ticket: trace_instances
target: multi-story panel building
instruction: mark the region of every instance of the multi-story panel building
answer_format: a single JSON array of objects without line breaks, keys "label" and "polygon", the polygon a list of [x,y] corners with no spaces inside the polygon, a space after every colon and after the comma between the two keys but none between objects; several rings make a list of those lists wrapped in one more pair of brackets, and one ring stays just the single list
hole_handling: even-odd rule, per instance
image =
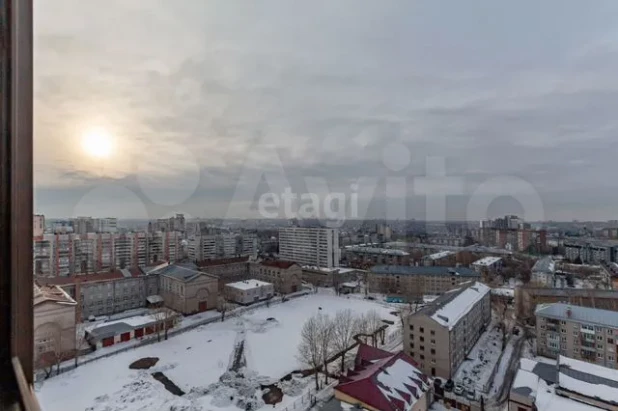
[{"label": "multi-story panel building", "polygon": [[584,307],[591,307],[618,312],[618,291],[597,289],[576,289],[533,287],[517,287],[515,290],[515,298],[516,314],[518,319],[532,322],[535,318],[535,310],[538,304],[549,304],[561,302]]},{"label": "multi-story panel building", "polygon": [[345,268],[341,267],[333,268],[329,268],[310,266],[302,266],[302,280],[318,287],[337,287],[346,282],[352,282],[356,280],[367,278],[367,271],[353,268]]},{"label": "multi-story panel building", "polygon": [[618,248],[616,245],[603,242],[593,241],[564,240],[565,256],[568,260],[573,261],[579,260],[582,263],[587,263],[596,264],[613,262],[615,258],[615,249]]},{"label": "multi-story panel building", "polygon": [[33,218],[33,237],[36,239],[42,238],[44,234],[45,230],[45,226],[46,224],[44,215],[34,215]]},{"label": "multi-story panel building", "polygon": [[449,379],[453,376],[491,320],[490,288],[480,282],[470,282],[458,290],[445,294],[434,301],[429,305],[404,319],[404,351],[416,361],[422,371],[429,375]]},{"label": "multi-story panel building", "polygon": [[116,218],[107,217],[105,218],[99,218],[94,220],[95,231],[101,233],[116,233],[118,230],[118,223]]},{"label": "multi-story panel building", "polygon": [[229,258],[209,260],[199,261],[195,263],[199,270],[218,277],[219,281],[219,290],[222,291],[224,286],[226,283],[242,281],[249,278],[249,257],[236,257],[234,258]]},{"label": "multi-story panel building", "polygon": [[380,248],[359,246],[348,246],[343,249],[343,253],[342,257],[346,261],[348,265],[363,264],[369,263],[373,264],[402,265],[409,265],[410,261],[410,254],[404,251],[395,249]]},{"label": "multi-story panel building", "polygon": [[94,274],[68,277],[44,278],[36,278],[40,283],[59,286],[77,301],[77,320],[82,321],[91,316],[111,315],[131,309],[145,307],[148,296],[158,295],[158,277],[154,275],[144,275],[140,269],[126,269],[103,272]]},{"label": "multi-story panel building", "polygon": [[255,257],[257,250],[257,236],[253,233],[231,234],[233,233],[224,233],[222,234],[211,234],[197,235],[193,236],[188,239],[187,252],[189,259],[193,261],[201,261],[215,259],[251,256]]},{"label": "multi-story panel building", "polygon": [[578,306],[561,303],[546,305],[539,305],[536,310],[537,354],[556,359],[559,355],[593,363],[610,368],[617,368],[618,322],[618,312]]},{"label": "multi-story panel building", "polygon": [[326,228],[311,228],[289,227],[279,229],[279,255],[281,259],[297,262],[301,265],[306,265],[330,268],[339,266],[340,260],[339,237],[339,230]]},{"label": "multi-story panel building", "polygon": [[90,274],[113,270],[118,268],[141,267],[164,260],[173,262],[182,258],[181,235],[177,232],[154,233],[150,235],[144,232],[128,233],[89,233],[81,235],[75,234],[47,234],[34,239],[33,249],[34,253],[34,274],[38,276],[51,277],[59,276],[64,277],[80,274]]},{"label": "multi-story panel building", "polygon": [[402,266],[392,265],[390,266],[375,266],[368,272],[368,283],[370,292],[401,296],[409,300],[420,300],[424,294],[439,295],[458,287],[462,283],[481,280],[481,274],[468,268],[460,267],[455,268],[436,266]]}]

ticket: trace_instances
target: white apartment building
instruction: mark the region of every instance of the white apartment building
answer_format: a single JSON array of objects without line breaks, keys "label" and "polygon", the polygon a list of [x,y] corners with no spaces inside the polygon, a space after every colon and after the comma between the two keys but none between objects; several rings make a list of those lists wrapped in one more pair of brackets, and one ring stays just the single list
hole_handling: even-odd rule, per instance
[{"label": "white apartment building", "polygon": [[289,227],[279,229],[279,257],[282,259],[296,262],[301,265],[306,265],[327,268],[338,267],[340,262],[339,233],[339,229],[321,228],[311,228]]},{"label": "white apartment building", "polygon": [[193,261],[201,261],[213,259],[228,258],[248,256],[254,257],[257,252],[257,238],[256,234],[250,233],[235,234],[231,233],[226,233],[222,234],[214,234],[196,235],[189,238],[187,248],[188,257]]},{"label": "white apartment building", "polygon": [[33,218],[33,237],[36,238],[42,237],[45,231],[45,219],[44,215],[34,215]]},{"label": "white apartment building", "polygon": [[116,218],[106,217],[108,218],[102,218],[96,219],[94,224],[96,232],[105,233],[116,233],[118,230],[118,223]]}]

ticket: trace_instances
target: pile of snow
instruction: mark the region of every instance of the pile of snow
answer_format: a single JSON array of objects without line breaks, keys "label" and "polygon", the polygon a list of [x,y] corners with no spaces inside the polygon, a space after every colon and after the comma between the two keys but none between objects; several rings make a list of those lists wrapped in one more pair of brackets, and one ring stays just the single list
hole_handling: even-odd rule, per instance
[{"label": "pile of snow", "polygon": [[472,360],[465,360],[457,371],[454,381],[468,388],[474,388],[483,391],[490,383],[489,379],[500,357],[502,345],[502,331],[493,327],[481,336],[475,346],[470,352],[467,357]]}]

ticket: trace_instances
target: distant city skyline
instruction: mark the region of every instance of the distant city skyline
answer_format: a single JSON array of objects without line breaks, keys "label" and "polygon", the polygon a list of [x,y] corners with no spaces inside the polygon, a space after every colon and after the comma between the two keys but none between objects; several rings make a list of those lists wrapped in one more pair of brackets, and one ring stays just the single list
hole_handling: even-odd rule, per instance
[{"label": "distant city skyline", "polygon": [[[111,0],[104,6],[76,0],[35,1],[35,211],[55,218],[81,216],[156,219],[183,213],[188,217],[260,218],[257,202],[263,193],[281,194],[287,186],[297,193],[314,193],[321,199],[334,192],[349,196],[360,177],[376,181],[361,183],[358,198],[359,218],[435,219],[436,213],[451,221],[517,214],[527,220],[604,221],[618,218],[618,195],[612,178],[618,149],[615,140],[618,124],[614,111],[618,98],[618,3],[612,0],[589,3],[569,0],[523,1],[499,5],[489,0],[454,3],[431,0],[382,2],[322,1],[307,3],[273,2],[257,4],[193,0],[177,3]],[[528,200],[543,205],[528,216],[524,211]],[[475,206],[475,194],[479,204],[488,203],[487,211]],[[443,162],[436,171],[432,158]],[[510,193],[524,204],[504,197]]]}]

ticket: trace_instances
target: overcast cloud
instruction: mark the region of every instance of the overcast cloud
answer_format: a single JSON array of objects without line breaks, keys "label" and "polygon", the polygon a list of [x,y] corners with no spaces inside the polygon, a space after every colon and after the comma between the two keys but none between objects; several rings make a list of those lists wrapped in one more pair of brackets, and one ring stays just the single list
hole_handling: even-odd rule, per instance
[{"label": "overcast cloud", "polygon": [[[430,218],[425,192],[434,200],[447,186],[446,218],[470,218],[470,195],[492,198],[509,193],[485,182],[499,177],[507,188],[525,182],[535,189],[533,195],[518,193],[520,201],[492,201],[488,214],[523,213],[530,196],[539,198],[543,207],[526,213],[527,219],[616,219],[618,196],[614,183],[618,145],[618,1],[577,1],[561,0],[498,2],[492,0],[450,1],[302,1],[108,0],[37,0],[35,18],[35,209],[53,218],[80,215],[157,218],[181,211],[192,216],[257,217],[256,200],[259,194],[288,186],[300,193],[310,190],[305,178],[322,178],[321,195],[329,191],[351,192],[350,185],[363,177],[359,190],[361,217]],[[80,136],[90,127],[104,127],[115,137],[115,152],[105,161],[86,157],[80,149]],[[454,178],[449,184],[417,182],[427,174],[428,157],[443,159],[445,177]],[[391,202],[405,205],[396,212],[388,209]]]}]

